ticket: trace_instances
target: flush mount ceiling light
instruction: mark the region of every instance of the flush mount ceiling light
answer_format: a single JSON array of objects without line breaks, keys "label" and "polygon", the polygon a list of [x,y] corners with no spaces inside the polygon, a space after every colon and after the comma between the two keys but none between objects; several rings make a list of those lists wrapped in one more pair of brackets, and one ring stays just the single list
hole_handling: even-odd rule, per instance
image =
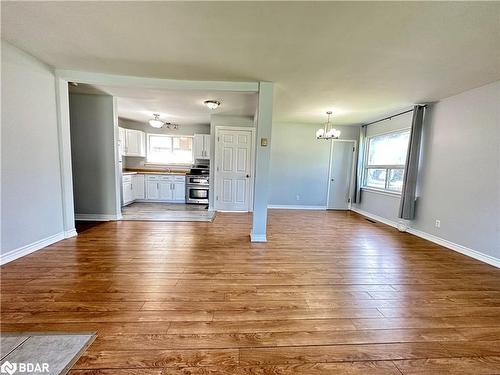
[{"label": "flush mount ceiling light", "polygon": [[221,104],[221,102],[220,101],[212,100],[208,100],[204,101],[204,103],[209,109],[214,110],[218,108]]},{"label": "flush mount ceiling light", "polygon": [[323,128],[317,130],[316,134],[316,138],[319,139],[337,139],[340,137],[341,131],[334,128],[332,126],[330,122],[330,117],[332,114],[331,110],[326,112],[326,113],[328,117],[327,122],[325,123]]},{"label": "flush mount ceiling light", "polygon": [[161,115],[157,114],[153,114],[154,118],[149,120],[149,125],[155,128],[162,128],[165,123],[161,120],[160,120],[159,116]]}]

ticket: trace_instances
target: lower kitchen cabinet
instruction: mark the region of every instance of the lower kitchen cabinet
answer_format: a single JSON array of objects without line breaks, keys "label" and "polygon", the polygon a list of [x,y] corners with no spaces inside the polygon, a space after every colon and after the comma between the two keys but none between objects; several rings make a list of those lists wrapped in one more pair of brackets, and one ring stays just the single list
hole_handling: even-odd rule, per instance
[{"label": "lower kitchen cabinet", "polygon": [[173,203],[185,203],[185,177],[177,175],[152,175],[136,174],[134,175],[123,175],[122,180],[122,189],[123,205],[128,205],[136,200],[143,201],[170,202]]},{"label": "lower kitchen cabinet", "polygon": [[132,176],[130,175],[126,175],[122,177],[122,193],[123,205],[125,205],[129,204],[134,201],[134,193],[133,189]]},{"label": "lower kitchen cabinet", "polygon": [[132,181],[134,198],[135,200],[139,199],[141,200],[145,199],[146,195],[145,194],[145,176],[141,174],[135,174],[137,175],[132,175]]},{"label": "lower kitchen cabinet", "polygon": [[146,175],[146,200],[150,200],[170,202],[177,202],[181,203],[185,202],[185,185],[184,176],[153,175]]}]

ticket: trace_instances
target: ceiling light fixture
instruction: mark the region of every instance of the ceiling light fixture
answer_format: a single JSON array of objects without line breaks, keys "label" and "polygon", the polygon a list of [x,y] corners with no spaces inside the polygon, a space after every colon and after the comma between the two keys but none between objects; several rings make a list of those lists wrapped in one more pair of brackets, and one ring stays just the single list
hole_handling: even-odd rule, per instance
[{"label": "ceiling light fixture", "polygon": [[204,103],[209,109],[214,110],[218,108],[221,104],[221,102],[220,101],[212,100],[208,100],[204,101]]},{"label": "ceiling light fixture", "polygon": [[155,128],[162,128],[165,123],[161,120],[160,120],[159,116],[161,115],[157,114],[153,114],[154,118],[149,120],[149,125]]},{"label": "ceiling light fixture", "polygon": [[328,117],[327,122],[325,123],[323,128],[317,130],[316,134],[316,138],[319,139],[337,139],[340,137],[341,131],[334,128],[333,128],[331,123],[330,122],[330,117],[332,114],[331,110],[326,112],[326,113]]}]

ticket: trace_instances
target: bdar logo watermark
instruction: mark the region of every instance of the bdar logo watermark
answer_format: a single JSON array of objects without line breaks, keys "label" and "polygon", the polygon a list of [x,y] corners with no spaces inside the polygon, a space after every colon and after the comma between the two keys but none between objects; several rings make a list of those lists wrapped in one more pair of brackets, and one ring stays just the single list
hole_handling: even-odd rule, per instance
[{"label": "bdar logo watermark", "polygon": [[49,373],[49,363],[32,363],[28,362],[12,363],[6,360],[0,367],[0,373],[5,374],[13,375],[14,374],[20,374],[41,373]]}]

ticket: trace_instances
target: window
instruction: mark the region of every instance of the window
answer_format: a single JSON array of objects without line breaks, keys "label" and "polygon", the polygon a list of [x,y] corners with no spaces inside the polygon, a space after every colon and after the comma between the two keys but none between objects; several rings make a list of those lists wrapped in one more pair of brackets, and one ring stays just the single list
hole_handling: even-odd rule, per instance
[{"label": "window", "polygon": [[410,130],[405,130],[373,136],[367,139],[367,151],[365,164],[364,185],[366,187],[400,193],[402,189],[404,171],[410,134]]},{"label": "window", "polygon": [[148,134],[147,161],[149,163],[164,164],[168,165],[173,164],[193,164],[192,145],[192,137],[188,136],[170,136],[164,135]]}]

